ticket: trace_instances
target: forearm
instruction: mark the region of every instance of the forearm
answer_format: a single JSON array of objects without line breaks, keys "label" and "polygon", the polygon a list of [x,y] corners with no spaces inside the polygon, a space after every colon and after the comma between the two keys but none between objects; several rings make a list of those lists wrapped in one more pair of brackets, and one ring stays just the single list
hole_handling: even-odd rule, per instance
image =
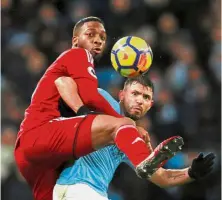
[{"label": "forearm", "polygon": [[[97,86],[95,83],[87,79],[78,79],[77,78],[76,83],[78,87],[79,94],[84,104],[92,108],[105,114],[107,114],[116,117],[121,118],[124,116],[122,116],[115,111],[109,103],[103,96],[99,94]],[[89,90],[86,90],[85,86],[89,86],[88,89]]]},{"label": "forearm", "polygon": [[164,188],[166,187],[170,187],[177,186],[192,182],[194,180],[190,178],[188,174],[188,168],[183,169],[179,170],[174,170],[168,169],[168,170],[161,168],[160,169],[156,171],[150,179],[151,181],[152,182],[157,185]]},{"label": "forearm", "polygon": [[188,174],[188,168],[184,168],[186,169],[176,170],[172,170],[170,169],[166,170],[166,177],[168,184],[168,186],[174,186],[181,185],[192,182],[194,180],[190,178]]},{"label": "forearm", "polygon": [[103,96],[98,93],[96,93],[91,96],[92,98],[88,103],[88,105],[94,108],[98,111],[102,112],[102,113],[110,115],[118,118],[122,118],[124,116],[122,116],[116,112]]},{"label": "forearm", "polygon": [[57,88],[60,95],[67,105],[75,112],[77,112],[80,107],[83,106],[83,102],[80,97],[78,93],[78,88],[74,80],[69,77],[59,77],[55,82],[55,84]]}]

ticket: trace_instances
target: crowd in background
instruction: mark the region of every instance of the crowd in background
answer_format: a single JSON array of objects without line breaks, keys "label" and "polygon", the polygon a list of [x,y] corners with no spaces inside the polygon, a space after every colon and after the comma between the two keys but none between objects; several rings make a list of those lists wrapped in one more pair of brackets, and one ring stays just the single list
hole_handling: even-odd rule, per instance
[{"label": "crowd in background", "polygon": [[165,168],[181,168],[190,165],[193,158],[200,152],[215,152],[217,157],[213,173],[204,180],[183,186],[166,189],[161,189],[149,182],[139,179],[129,167],[123,164],[118,168],[110,187],[109,193],[111,200],[219,200],[221,184],[221,159],[221,79],[221,2],[216,0],[88,0],[54,0],[50,1],[36,0],[1,0],[1,7],[2,16],[1,23],[1,48],[2,52],[1,95],[1,162],[2,200],[9,200],[19,199],[24,200],[33,200],[31,192],[26,183],[17,170],[14,162],[13,149],[19,125],[24,115],[24,111],[29,104],[32,93],[38,81],[48,67],[60,53],[71,47],[72,30],[75,23],[83,17],[94,15],[103,19],[108,35],[107,47],[104,56],[97,65],[96,69],[101,87],[107,90],[118,100],[118,91],[122,88],[124,79],[113,70],[110,63],[110,50],[113,44],[120,38],[127,35],[131,35],[141,37],[146,40],[153,50],[154,58],[151,68],[147,74],[153,82],[155,87],[154,98],[154,105],[148,115],[141,120],[140,124],[149,131],[154,146],[163,140],[174,135],[181,135],[185,140],[184,150],[166,164]]}]

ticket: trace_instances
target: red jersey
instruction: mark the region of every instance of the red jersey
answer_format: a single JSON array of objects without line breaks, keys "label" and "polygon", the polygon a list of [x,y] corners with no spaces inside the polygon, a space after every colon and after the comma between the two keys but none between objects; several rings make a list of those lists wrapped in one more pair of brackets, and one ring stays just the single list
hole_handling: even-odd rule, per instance
[{"label": "red jersey", "polygon": [[43,124],[55,118],[60,117],[60,113],[58,109],[58,103],[60,96],[58,91],[54,82],[58,78],[62,76],[68,76],[73,78],[77,84],[80,97],[85,104],[95,109],[95,110],[104,112],[104,113],[118,117],[123,117],[114,111],[107,101],[99,94],[97,90],[98,86],[98,81],[94,69],[93,59],[91,54],[87,50],[80,48],[74,48],[76,49],[71,49],[62,53],[48,69],[38,83],[36,88],[33,93],[30,106],[26,109],[25,113],[25,117],[20,127],[20,132],[24,132],[30,130]]}]

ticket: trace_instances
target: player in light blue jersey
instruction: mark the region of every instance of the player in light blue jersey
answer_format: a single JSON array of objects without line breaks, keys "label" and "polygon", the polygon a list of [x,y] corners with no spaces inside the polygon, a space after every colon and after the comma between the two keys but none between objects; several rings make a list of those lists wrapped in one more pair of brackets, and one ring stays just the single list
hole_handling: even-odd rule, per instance
[{"label": "player in light blue jersey", "polygon": [[[127,158],[115,145],[111,145],[80,158],[66,166],[61,173],[53,192],[53,200],[108,200],[107,190],[109,185],[118,166],[123,162],[124,162],[133,167],[133,166]],[[150,108],[150,103],[153,102],[153,95],[154,89],[152,83],[148,78],[143,77],[139,78],[128,79],[125,83],[123,90],[119,94],[120,103],[119,103],[107,92],[101,89],[98,89],[101,95],[103,95],[113,108],[119,113],[135,120],[137,120],[144,116]],[[194,159],[191,167],[180,170],[167,170],[160,168],[156,171],[155,171],[151,177],[147,177],[148,180],[161,187],[174,186],[190,182],[193,180],[204,176],[210,172],[213,162],[213,158],[212,154],[209,154],[205,157]]]}]

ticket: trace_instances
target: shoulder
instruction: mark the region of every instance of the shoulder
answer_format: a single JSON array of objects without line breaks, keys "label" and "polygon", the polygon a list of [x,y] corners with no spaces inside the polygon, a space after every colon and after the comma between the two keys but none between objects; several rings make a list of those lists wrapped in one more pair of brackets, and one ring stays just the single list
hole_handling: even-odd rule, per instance
[{"label": "shoulder", "polygon": [[112,94],[110,94],[105,90],[101,88],[97,88],[98,91],[102,96],[111,100],[114,102],[119,103],[110,95]]},{"label": "shoulder", "polygon": [[116,101],[117,100],[113,98],[107,91],[100,88],[98,88],[98,92],[106,99],[116,112],[121,113],[121,111],[120,104]]},{"label": "shoulder", "polygon": [[93,58],[90,52],[87,50],[83,48],[72,48],[70,49],[69,49],[65,51],[61,54],[59,56],[57,59],[66,59],[73,58],[71,59],[76,58],[86,59],[91,63],[93,63]]},{"label": "shoulder", "polygon": [[87,50],[83,48],[72,48],[68,50],[63,53],[70,54],[79,54],[77,55],[81,54],[86,55],[91,55],[91,53]]}]

